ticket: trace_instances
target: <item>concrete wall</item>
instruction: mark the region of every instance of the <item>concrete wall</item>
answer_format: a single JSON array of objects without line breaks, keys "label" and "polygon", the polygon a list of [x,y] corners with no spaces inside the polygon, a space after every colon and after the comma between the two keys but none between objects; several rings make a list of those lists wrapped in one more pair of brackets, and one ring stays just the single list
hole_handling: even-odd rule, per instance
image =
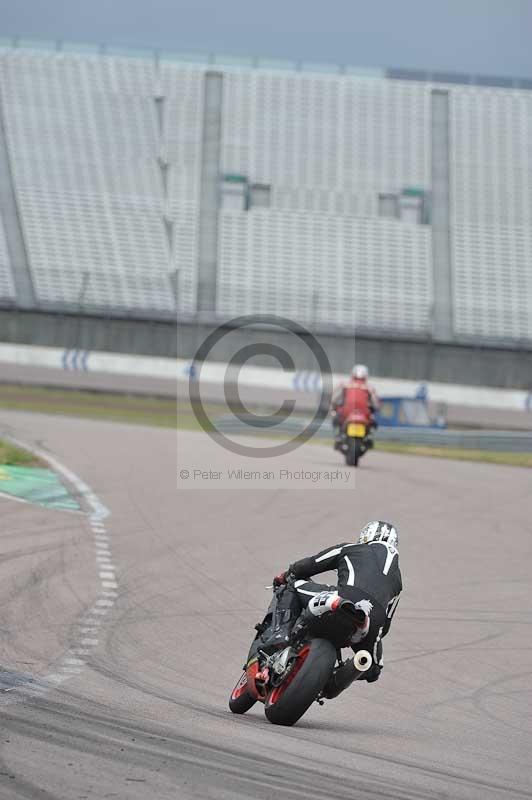
[{"label": "concrete wall", "polygon": [[[357,336],[356,345],[351,335],[335,335],[322,333],[315,336],[326,352],[334,372],[347,372],[355,361],[366,363],[374,375],[422,381],[426,380],[482,386],[494,386],[532,390],[532,349],[515,350],[483,346],[472,346],[392,338],[379,338],[366,335]],[[43,345],[68,348],[172,357],[191,358],[207,335],[214,330],[214,325],[205,323],[179,323],[106,318],[8,310],[0,310],[0,342]],[[222,362],[229,361],[236,351],[245,345],[267,342],[286,349],[293,359],[298,370],[316,370],[316,362],[306,343],[289,333],[267,329],[260,330],[247,328],[227,334],[212,351],[211,359]],[[254,358],[254,363],[272,367],[275,363],[271,357]]]},{"label": "concrete wall", "polygon": [[532,349],[513,350],[494,347],[432,342],[408,342],[395,339],[387,340],[375,340],[357,337],[357,358],[368,364],[374,374],[386,376],[483,386],[518,388],[528,390],[532,389]]},{"label": "concrete wall", "polygon": [[42,345],[65,348],[166,356],[176,356],[176,323],[90,316],[79,317],[73,314],[51,314],[43,312],[0,310],[0,342]]}]

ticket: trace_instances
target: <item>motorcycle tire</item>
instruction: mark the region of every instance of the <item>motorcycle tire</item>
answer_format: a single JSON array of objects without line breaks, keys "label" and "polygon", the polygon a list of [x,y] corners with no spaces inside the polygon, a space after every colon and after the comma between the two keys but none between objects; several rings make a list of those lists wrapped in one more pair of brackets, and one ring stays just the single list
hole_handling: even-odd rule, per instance
[{"label": "motorcycle tire", "polygon": [[348,440],[348,448],[345,454],[346,465],[351,466],[357,466],[360,458],[363,452],[363,449],[360,440],[352,438]]},{"label": "motorcycle tire", "polygon": [[270,723],[286,726],[292,726],[299,720],[317,698],[333,671],[336,661],[336,650],[330,642],[324,639],[314,639],[303,649],[302,653],[307,650],[306,654],[301,664],[296,664],[281,686],[271,691],[266,699],[265,706],[265,714]]},{"label": "motorcycle tire", "polygon": [[244,714],[257,702],[255,698],[251,696],[245,688],[245,681],[246,673],[244,672],[232,691],[229,702],[229,707],[232,713],[237,714]]}]

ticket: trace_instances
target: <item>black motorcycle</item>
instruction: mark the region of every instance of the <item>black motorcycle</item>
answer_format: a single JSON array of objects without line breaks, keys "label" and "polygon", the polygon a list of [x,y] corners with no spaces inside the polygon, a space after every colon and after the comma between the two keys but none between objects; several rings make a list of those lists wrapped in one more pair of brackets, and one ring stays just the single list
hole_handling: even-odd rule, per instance
[{"label": "black motorcycle", "polygon": [[[334,681],[334,672],[344,666],[340,649],[352,646],[352,638],[359,625],[363,623],[365,616],[351,601],[340,597],[336,591],[323,592],[312,599],[307,608],[301,613],[298,599],[291,587],[281,586],[276,589],[264,620],[256,626],[257,634],[253,642],[242,674],[231,694],[229,704],[230,710],[236,714],[246,713],[256,702],[264,703],[266,717],[271,723],[288,726],[295,724],[315,701],[322,704],[324,696],[332,696],[326,690]],[[371,667],[372,659],[370,653],[361,649],[355,653],[351,679],[355,680]]]}]

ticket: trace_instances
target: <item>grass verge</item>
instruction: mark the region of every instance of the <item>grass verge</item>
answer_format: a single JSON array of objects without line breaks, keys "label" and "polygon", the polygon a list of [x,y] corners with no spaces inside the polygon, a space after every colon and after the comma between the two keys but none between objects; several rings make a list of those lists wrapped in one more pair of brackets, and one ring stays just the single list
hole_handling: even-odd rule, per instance
[{"label": "grass verge", "polygon": [[[168,428],[196,430],[200,428],[189,402],[178,402],[172,397],[133,395],[105,392],[6,384],[0,384],[0,408],[70,416]],[[212,405],[205,403],[206,414],[213,418],[228,410],[220,405]]]},{"label": "grass verge", "polygon": [[438,447],[422,445],[415,445],[387,442],[376,442],[375,449],[379,451],[410,455],[433,457],[454,460],[515,466],[532,468],[532,453],[520,453],[491,451]]},{"label": "grass verge", "polygon": [[168,427],[176,427],[176,404],[174,399],[122,395],[104,392],[96,392],[2,384],[0,388],[0,404],[1,408],[115,421],[120,422]]},{"label": "grass verge", "polygon": [[[0,408],[13,409],[127,423],[186,430],[201,430],[200,426],[188,401],[177,401],[173,398],[127,395],[106,392],[73,390],[4,384],[0,384]],[[507,465],[532,468],[532,453],[500,452],[414,445],[388,442],[376,442],[376,450],[407,455],[424,456],[456,460]],[[0,442],[0,464],[7,463],[33,465],[37,463],[32,455],[4,442],[4,447],[8,448],[5,455]],[[223,405],[205,403],[205,410],[211,420],[227,412]],[[330,441],[314,439],[313,442],[330,446]],[[5,458],[16,458],[16,461],[6,461]]]},{"label": "grass verge", "polygon": [[42,466],[42,463],[31,453],[0,438],[0,465],[21,466],[26,466],[31,467],[38,466]]}]

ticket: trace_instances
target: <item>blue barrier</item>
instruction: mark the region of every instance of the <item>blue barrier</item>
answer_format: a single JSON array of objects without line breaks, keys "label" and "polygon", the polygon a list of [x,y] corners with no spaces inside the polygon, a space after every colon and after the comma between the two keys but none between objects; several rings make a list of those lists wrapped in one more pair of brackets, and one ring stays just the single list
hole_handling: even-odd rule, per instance
[{"label": "blue barrier", "polygon": [[432,420],[428,414],[427,391],[421,397],[418,392],[414,398],[397,396],[381,397],[381,407],[376,416],[377,421],[380,427],[423,428],[440,429],[446,427],[446,423]]},{"label": "blue barrier", "polygon": [[294,373],[293,379],[293,387],[295,391],[302,392],[320,392],[322,388],[321,374],[316,371],[301,371]]},{"label": "blue barrier", "polygon": [[89,351],[74,349],[66,349],[63,353],[61,360],[63,369],[67,371],[80,371],[87,372],[89,371],[88,360],[90,352]]}]

